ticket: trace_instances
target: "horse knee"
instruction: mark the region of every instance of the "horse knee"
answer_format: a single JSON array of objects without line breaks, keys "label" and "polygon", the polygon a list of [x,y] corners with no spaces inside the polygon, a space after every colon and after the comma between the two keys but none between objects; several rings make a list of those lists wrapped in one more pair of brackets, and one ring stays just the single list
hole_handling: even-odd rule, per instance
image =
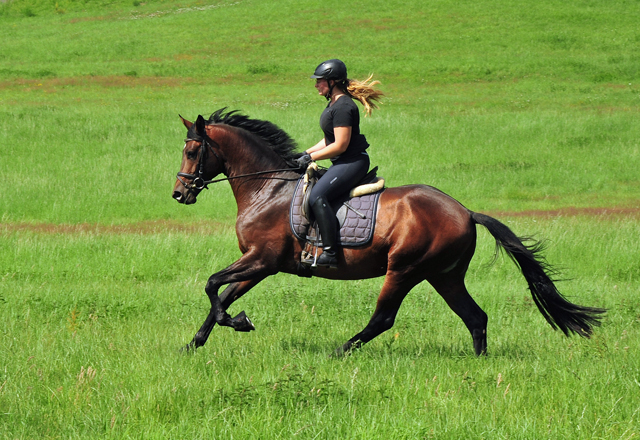
[{"label": "horse knee", "polygon": [[205,291],[207,295],[211,298],[212,295],[218,295],[219,285],[213,278],[210,278],[207,282],[205,286]]}]

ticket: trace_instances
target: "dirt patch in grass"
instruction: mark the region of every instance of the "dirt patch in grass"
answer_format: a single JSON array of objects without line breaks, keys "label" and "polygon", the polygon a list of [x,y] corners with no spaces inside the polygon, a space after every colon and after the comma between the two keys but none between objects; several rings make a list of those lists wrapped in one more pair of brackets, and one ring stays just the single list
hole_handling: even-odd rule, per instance
[{"label": "dirt patch in grass", "polygon": [[113,234],[128,234],[147,235],[165,233],[170,232],[174,233],[197,234],[209,234],[233,231],[233,225],[219,222],[211,221],[192,223],[181,223],[176,221],[159,220],[155,221],[149,221],[127,224],[109,225],[84,223],[80,224],[27,223],[0,223],[0,233],[7,233],[25,231],[44,234],[92,234],[96,235]]},{"label": "dirt patch in grass", "polygon": [[565,207],[553,210],[539,210],[513,211],[491,211],[486,214],[498,217],[532,217],[543,218],[566,217],[586,216],[589,217],[610,217],[608,216],[623,217],[640,218],[640,207],[616,207],[594,208]]},{"label": "dirt patch in grass", "polygon": [[[169,233],[201,234],[230,233],[234,231],[234,225],[226,223],[211,221],[199,221],[195,223],[161,220],[156,220],[127,224],[109,225],[84,223],[80,224],[26,223],[0,223],[0,234],[24,231],[45,234],[140,234],[138,235]],[[612,217],[640,218],[640,207],[623,207],[589,208],[566,207],[554,210],[500,211],[487,211],[483,213],[499,218],[504,217],[533,217],[537,218],[576,217],[580,216],[598,218],[603,220]]]},{"label": "dirt patch in grass", "polygon": [[20,86],[27,88],[53,89],[57,88],[73,86],[97,86],[107,88],[142,87],[178,87],[184,84],[188,84],[197,83],[197,80],[186,78],[158,77],[119,75],[111,76],[88,76],[61,78],[37,79],[19,79],[4,81],[0,81],[0,90],[13,88]]}]

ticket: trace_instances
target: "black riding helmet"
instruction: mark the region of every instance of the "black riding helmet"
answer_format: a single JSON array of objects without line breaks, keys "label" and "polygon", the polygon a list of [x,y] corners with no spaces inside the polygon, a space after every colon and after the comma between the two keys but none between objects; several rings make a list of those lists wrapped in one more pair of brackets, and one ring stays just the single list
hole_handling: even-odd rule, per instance
[{"label": "black riding helmet", "polygon": [[317,79],[334,80],[335,84],[330,84],[330,88],[328,96],[325,97],[329,100],[336,83],[345,83],[347,79],[347,69],[345,63],[338,59],[332,59],[323,62],[316,68],[314,73],[310,78]]},{"label": "black riding helmet", "polygon": [[323,62],[316,68],[314,74],[310,77],[315,79],[338,80],[347,80],[347,69],[345,64],[340,60],[336,59],[332,59]]}]

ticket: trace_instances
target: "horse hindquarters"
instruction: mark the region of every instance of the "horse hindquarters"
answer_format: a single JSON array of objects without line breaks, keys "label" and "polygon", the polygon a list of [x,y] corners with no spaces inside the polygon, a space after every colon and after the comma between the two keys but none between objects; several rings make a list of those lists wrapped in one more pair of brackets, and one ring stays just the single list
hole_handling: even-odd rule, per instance
[{"label": "horse hindquarters", "polygon": [[338,352],[343,352],[367,342],[392,327],[401,303],[412,288],[424,280],[429,281],[452,309],[463,321],[473,336],[475,352],[479,355],[485,353],[487,316],[469,295],[464,284],[464,277],[475,248],[476,230],[468,211],[462,205],[443,193],[430,187],[416,185],[408,187],[389,188],[381,197],[374,246],[381,253],[386,253],[386,277],[373,315],[364,330],[348,341]]}]

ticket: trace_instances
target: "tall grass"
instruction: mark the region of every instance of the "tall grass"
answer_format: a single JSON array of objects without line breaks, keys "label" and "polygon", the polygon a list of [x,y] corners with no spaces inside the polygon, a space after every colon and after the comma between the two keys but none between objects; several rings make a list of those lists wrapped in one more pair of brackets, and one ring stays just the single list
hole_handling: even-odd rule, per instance
[{"label": "tall grass", "polygon": [[[494,243],[483,233],[468,279],[469,289],[490,317],[488,358],[475,359],[470,337],[461,322],[427,284],[418,286],[406,300],[394,328],[346,359],[328,359],[330,352],[365,325],[373,309],[380,280],[339,283],[313,279],[292,283],[292,276],[280,275],[266,280],[232,308],[234,313],[245,308],[258,330],[247,335],[216,327],[208,344],[192,356],[178,356],[178,347],[190,339],[209,308],[202,284],[213,268],[224,266],[237,257],[232,230],[222,228],[214,235],[180,229],[113,233],[90,231],[68,234],[4,231],[2,235],[2,384],[2,435],[6,437],[127,437],[168,438],[230,437],[289,438],[297,433],[304,438],[516,437],[628,438],[638,430],[637,386],[640,315],[632,300],[639,273],[619,273],[628,263],[626,243],[639,232],[637,222],[623,219],[576,223],[575,218],[531,221],[516,218],[508,223],[515,229],[539,227],[557,239],[549,251],[551,262],[572,260],[571,281],[560,283],[562,292],[583,304],[607,306],[612,312],[592,340],[566,339],[549,328],[526,292],[525,282],[507,258],[488,268]],[[584,239],[586,233],[604,232],[606,242],[617,243],[604,253],[600,241]]]}]

